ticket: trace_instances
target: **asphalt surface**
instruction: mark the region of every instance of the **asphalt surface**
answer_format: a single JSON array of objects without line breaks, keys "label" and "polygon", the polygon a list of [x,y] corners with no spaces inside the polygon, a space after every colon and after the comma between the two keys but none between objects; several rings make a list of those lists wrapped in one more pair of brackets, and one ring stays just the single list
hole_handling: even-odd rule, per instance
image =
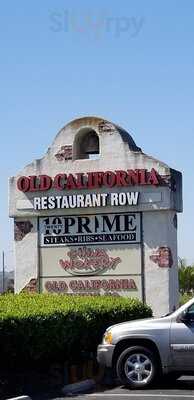
[{"label": "asphalt surface", "polygon": [[130,390],[122,386],[110,387],[105,386],[101,386],[97,387],[93,393],[76,395],[69,394],[68,396],[64,397],[63,395],[57,396],[52,395],[52,396],[47,395],[39,397],[32,397],[32,400],[60,400],[69,398],[79,400],[95,400],[101,399],[114,400],[118,399],[119,400],[129,399],[140,400],[185,400],[194,399],[194,376],[190,377],[183,377],[176,381],[171,384],[160,383],[162,384],[155,389],[145,390]]}]

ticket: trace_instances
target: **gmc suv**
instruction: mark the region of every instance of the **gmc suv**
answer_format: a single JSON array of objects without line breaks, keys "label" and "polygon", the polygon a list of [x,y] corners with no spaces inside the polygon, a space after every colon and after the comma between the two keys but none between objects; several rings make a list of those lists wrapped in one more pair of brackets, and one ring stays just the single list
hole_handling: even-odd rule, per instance
[{"label": "gmc suv", "polygon": [[178,379],[181,375],[194,373],[194,298],[172,313],[163,317],[126,322],[114,325],[110,327],[105,331],[102,342],[98,347],[97,354],[98,363],[107,367],[112,367],[121,383],[126,384],[131,388],[144,388],[152,384],[158,378],[165,374],[174,379]]}]

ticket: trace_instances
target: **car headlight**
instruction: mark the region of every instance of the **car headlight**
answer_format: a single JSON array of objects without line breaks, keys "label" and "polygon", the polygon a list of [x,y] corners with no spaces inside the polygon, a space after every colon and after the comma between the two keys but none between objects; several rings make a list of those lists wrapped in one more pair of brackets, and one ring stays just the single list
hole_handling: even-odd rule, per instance
[{"label": "car headlight", "polygon": [[112,333],[109,329],[109,331],[106,331],[104,335],[103,340],[104,344],[112,344]]}]

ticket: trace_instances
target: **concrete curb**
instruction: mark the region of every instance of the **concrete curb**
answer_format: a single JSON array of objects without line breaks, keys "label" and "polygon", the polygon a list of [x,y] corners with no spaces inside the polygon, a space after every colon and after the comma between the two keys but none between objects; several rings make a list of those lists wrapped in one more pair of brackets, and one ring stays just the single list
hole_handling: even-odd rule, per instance
[{"label": "concrete curb", "polygon": [[70,395],[74,394],[87,392],[95,388],[96,382],[92,379],[88,379],[83,381],[82,381],[71,384],[65,385],[62,389],[62,394],[66,395]]},{"label": "concrete curb", "polygon": [[26,395],[22,396],[6,399],[9,400],[30,400],[32,399],[28,396],[24,396]]}]

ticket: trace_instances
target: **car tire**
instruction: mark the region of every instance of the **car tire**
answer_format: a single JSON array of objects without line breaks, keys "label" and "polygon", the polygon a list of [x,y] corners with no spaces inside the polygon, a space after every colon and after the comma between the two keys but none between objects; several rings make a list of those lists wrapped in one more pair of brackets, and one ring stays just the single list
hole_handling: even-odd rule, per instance
[{"label": "car tire", "polygon": [[117,360],[116,365],[116,373],[118,378],[121,383],[128,386],[132,389],[143,389],[153,384],[160,375],[160,363],[157,357],[153,353],[153,352],[146,348],[141,346],[134,346],[125,349],[120,355]]}]

